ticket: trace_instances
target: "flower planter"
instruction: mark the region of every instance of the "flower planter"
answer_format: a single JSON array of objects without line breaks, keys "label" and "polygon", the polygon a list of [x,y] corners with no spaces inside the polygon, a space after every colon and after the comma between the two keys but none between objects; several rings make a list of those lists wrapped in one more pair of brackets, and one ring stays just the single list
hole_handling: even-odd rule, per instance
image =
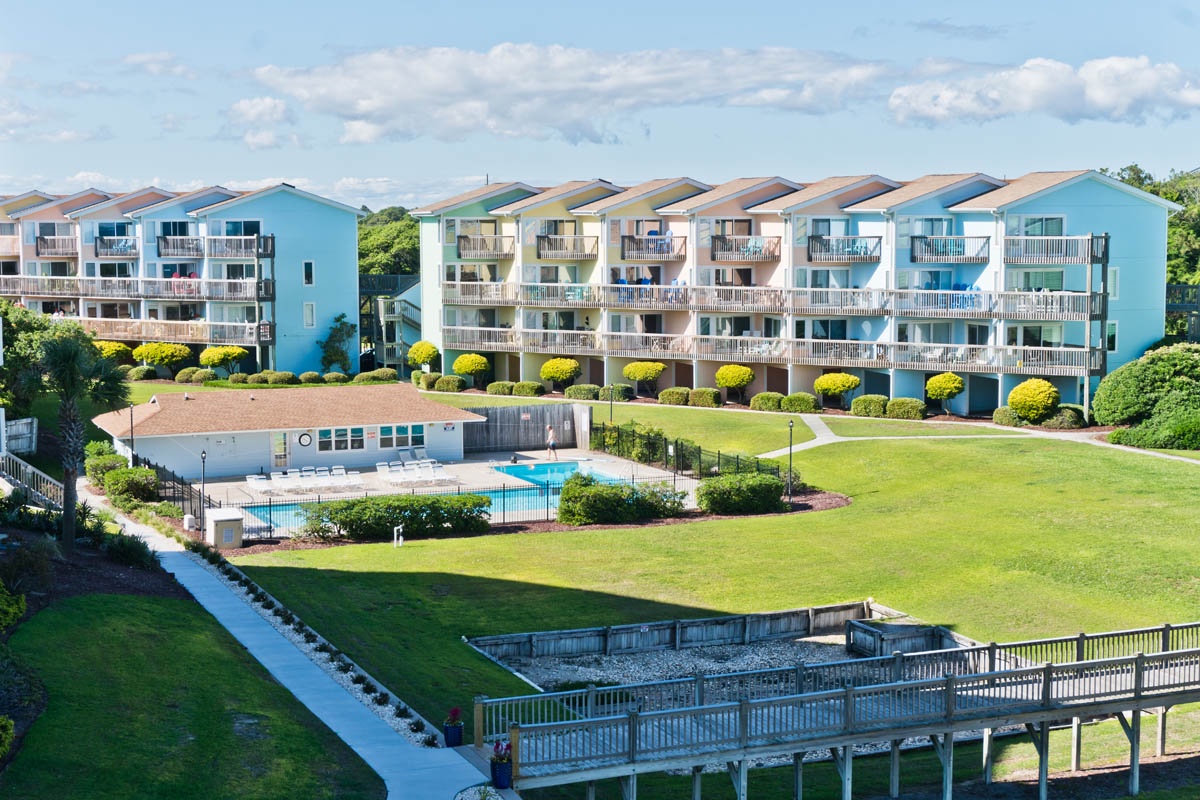
[{"label": "flower planter", "polygon": [[455,747],[463,745],[463,739],[464,725],[460,724],[456,725],[444,725],[442,730],[446,747]]},{"label": "flower planter", "polygon": [[508,789],[512,787],[512,776],[513,766],[512,761],[505,761],[501,762],[493,761],[490,762],[492,781],[495,788],[500,789]]}]

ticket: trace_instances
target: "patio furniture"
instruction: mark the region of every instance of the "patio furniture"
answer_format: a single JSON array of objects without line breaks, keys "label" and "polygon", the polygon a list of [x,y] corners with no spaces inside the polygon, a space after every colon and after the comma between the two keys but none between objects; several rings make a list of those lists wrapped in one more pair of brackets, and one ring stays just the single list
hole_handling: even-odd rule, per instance
[{"label": "patio furniture", "polygon": [[272,493],[273,489],[270,477],[263,475],[246,475],[246,481],[247,485],[250,490],[265,493]]},{"label": "patio furniture", "polygon": [[413,452],[417,460],[431,460],[428,455],[426,449],[423,447],[417,447],[413,448]]}]

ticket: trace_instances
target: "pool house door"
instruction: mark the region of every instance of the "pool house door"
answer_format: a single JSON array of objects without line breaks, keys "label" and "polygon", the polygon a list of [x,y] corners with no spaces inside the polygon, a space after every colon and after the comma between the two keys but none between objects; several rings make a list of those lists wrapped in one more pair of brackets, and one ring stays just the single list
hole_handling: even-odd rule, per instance
[{"label": "pool house door", "polygon": [[271,432],[272,466],[273,469],[287,469],[289,462],[289,451],[288,436],[286,432],[277,432]]}]

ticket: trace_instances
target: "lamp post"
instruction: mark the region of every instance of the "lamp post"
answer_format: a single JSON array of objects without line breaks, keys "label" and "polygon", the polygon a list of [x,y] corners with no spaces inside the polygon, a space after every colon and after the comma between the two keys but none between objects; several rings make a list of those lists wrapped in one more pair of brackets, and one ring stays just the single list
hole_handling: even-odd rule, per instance
[{"label": "lamp post", "polygon": [[206,451],[202,450],[200,455],[202,468],[201,482],[200,515],[200,527],[203,536],[204,528],[204,522],[206,499]]},{"label": "lamp post", "polygon": [[134,406],[132,402],[129,405],[130,439],[129,447],[130,451],[129,463],[131,468],[135,466],[134,433]]},{"label": "lamp post", "polygon": [[610,421],[610,425],[613,421],[613,394],[615,386],[614,384],[610,383],[608,387],[610,396],[609,401]]},{"label": "lamp post", "polygon": [[789,420],[788,424],[789,432],[789,453],[787,489],[788,491],[789,503],[791,503],[793,498],[793,455],[792,450],[793,442],[794,420]]}]

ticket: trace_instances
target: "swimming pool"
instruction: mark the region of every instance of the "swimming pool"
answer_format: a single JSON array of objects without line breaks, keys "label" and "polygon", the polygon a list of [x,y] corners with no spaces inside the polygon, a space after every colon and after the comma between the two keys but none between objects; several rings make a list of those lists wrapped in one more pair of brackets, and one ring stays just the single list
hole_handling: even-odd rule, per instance
[{"label": "swimming pool", "polygon": [[541,487],[561,487],[566,479],[577,472],[592,475],[602,482],[614,482],[620,479],[595,468],[593,464],[576,461],[558,461],[554,462],[539,462],[527,464],[518,464],[495,467],[495,471],[527,481]]}]

